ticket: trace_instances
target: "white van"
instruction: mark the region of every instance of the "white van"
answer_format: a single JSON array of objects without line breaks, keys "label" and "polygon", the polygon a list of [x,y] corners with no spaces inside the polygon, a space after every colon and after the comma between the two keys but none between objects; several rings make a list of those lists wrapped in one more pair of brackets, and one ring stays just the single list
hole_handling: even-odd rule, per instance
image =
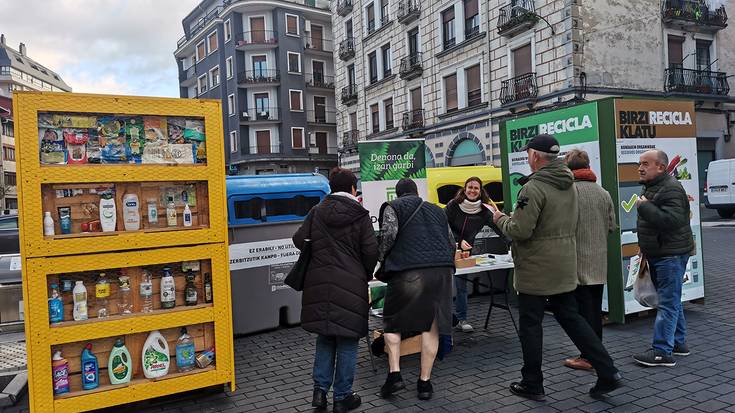
[{"label": "white van", "polygon": [[707,178],[704,191],[705,195],[705,207],[712,209],[716,209],[721,218],[731,218],[735,213],[735,159],[724,159],[710,162],[707,171]]}]

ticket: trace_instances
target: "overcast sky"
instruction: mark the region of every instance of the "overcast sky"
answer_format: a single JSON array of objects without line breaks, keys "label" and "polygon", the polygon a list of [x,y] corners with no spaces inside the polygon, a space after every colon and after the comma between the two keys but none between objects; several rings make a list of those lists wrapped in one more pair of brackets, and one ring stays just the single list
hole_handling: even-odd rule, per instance
[{"label": "overcast sky", "polygon": [[20,42],[26,43],[27,55],[41,64],[59,73],[75,92],[102,93],[153,96],[179,97],[177,67],[173,55],[177,40],[183,35],[181,21],[201,0],[0,0],[0,32],[5,34],[7,44],[17,51]]}]

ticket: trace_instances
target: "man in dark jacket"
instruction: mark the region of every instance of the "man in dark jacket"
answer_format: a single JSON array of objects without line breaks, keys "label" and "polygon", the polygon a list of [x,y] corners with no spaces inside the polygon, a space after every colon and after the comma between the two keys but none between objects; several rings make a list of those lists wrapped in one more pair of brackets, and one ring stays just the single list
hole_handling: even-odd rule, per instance
[{"label": "man in dark jacket", "polygon": [[523,354],[522,382],[512,382],[509,389],[513,394],[535,400],[544,400],[542,365],[542,323],[547,300],[551,305],[556,319],[576,346],[588,359],[597,372],[598,379],[596,384],[590,391],[591,396],[599,396],[622,386],[622,379],[612,360],[600,340],[579,312],[574,292],[577,286],[576,235],[578,215],[577,194],[573,184],[573,174],[559,157],[560,145],[552,135],[539,135],[530,140],[524,149],[528,154],[528,161],[533,173],[519,193],[515,210],[510,217],[497,210],[494,215],[495,222],[502,231],[513,240],[512,253],[515,265],[514,282],[518,295],[520,322],[519,332]]},{"label": "man in dark jacket", "polygon": [[307,331],[318,334],[313,372],[314,390],[312,406],[324,409],[327,404],[326,395],[334,381],[334,412],[344,412],[357,408],[361,403],[360,396],[352,391],[359,339],[366,336],[368,329],[368,282],[371,278],[378,258],[377,242],[367,210],[363,208],[356,198],[357,179],[350,170],[336,168],[330,172],[330,188],[332,193],[310,211],[304,223],[292,238],[297,249],[302,250],[306,239],[311,239],[311,257],[305,277],[302,299],[302,327]]},{"label": "man in dark jacket", "polygon": [[672,355],[685,356],[690,354],[686,344],[686,326],[681,299],[683,278],[690,255],[694,247],[692,231],[690,225],[690,208],[688,196],[680,183],[667,173],[668,157],[662,150],[651,150],[640,155],[639,173],[644,189],[637,202],[637,223],[639,248],[648,262],[651,278],[656,288],[659,302],[654,327],[654,334],[652,348],[646,352],[634,356],[634,361],[646,366],[674,366],[676,362]]}]

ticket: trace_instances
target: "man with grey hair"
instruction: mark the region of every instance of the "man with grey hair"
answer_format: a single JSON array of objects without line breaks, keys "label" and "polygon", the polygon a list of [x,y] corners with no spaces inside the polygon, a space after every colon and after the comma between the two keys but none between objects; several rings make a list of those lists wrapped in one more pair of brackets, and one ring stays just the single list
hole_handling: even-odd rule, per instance
[{"label": "man with grey hair", "polygon": [[656,288],[658,299],[657,315],[655,321],[652,347],[647,352],[633,356],[636,362],[645,366],[675,366],[676,362],[673,356],[688,356],[690,352],[686,344],[686,326],[681,299],[683,278],[689,258],[694,248],[693,236],[690,224],[690,206],[688,197],[682,185],[672,176],[667,173],[668,157],[666,153],[660,150],[651,150],[640,155],[639,168],[640,183],[645,187],[637,202],[637,216],[638,243],[641,251],[648,263],[651,278]]},{"label": "man with grey hair", "polygon": [[592,328],[579,313],[574,291],[577,287],[576,233],[578,218],[577,194],[575,190],[573,174],[563,161],[559,159],[560,145],[553,136],[544,134],[533,137],[523,149],[528,152],[528,161],[533,173],[518,194],[513,216],[507,216],[498,210],[494,214],[494,221],[501,230],[513,240],[512,254],[516,266],[514,276],[515,288],[518,292],[520,335],[523,355],[522,381],[511,383],[510,390],[513,394],[534,400],[545,400],[542,370],[542,323],[547,302],[551,305],[555,318],[570,338],[596,371],[598,378],[597,383],[590,390],[591,396],[598,397],[622,386],[622,379],[611,358]]}]

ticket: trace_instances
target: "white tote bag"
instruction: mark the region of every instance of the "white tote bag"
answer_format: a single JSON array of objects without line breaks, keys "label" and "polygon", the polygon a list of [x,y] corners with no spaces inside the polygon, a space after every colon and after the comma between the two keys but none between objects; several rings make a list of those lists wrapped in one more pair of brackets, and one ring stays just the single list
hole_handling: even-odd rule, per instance
[{"label": "white tote bag", "polygon": [[656,308],[658,305],[658,297],[656,289],[652,281],[648,263],[644,256],[639,254],[640,265],[638,273],[633,286],[634,299],[642,306],[647,307]]}]

